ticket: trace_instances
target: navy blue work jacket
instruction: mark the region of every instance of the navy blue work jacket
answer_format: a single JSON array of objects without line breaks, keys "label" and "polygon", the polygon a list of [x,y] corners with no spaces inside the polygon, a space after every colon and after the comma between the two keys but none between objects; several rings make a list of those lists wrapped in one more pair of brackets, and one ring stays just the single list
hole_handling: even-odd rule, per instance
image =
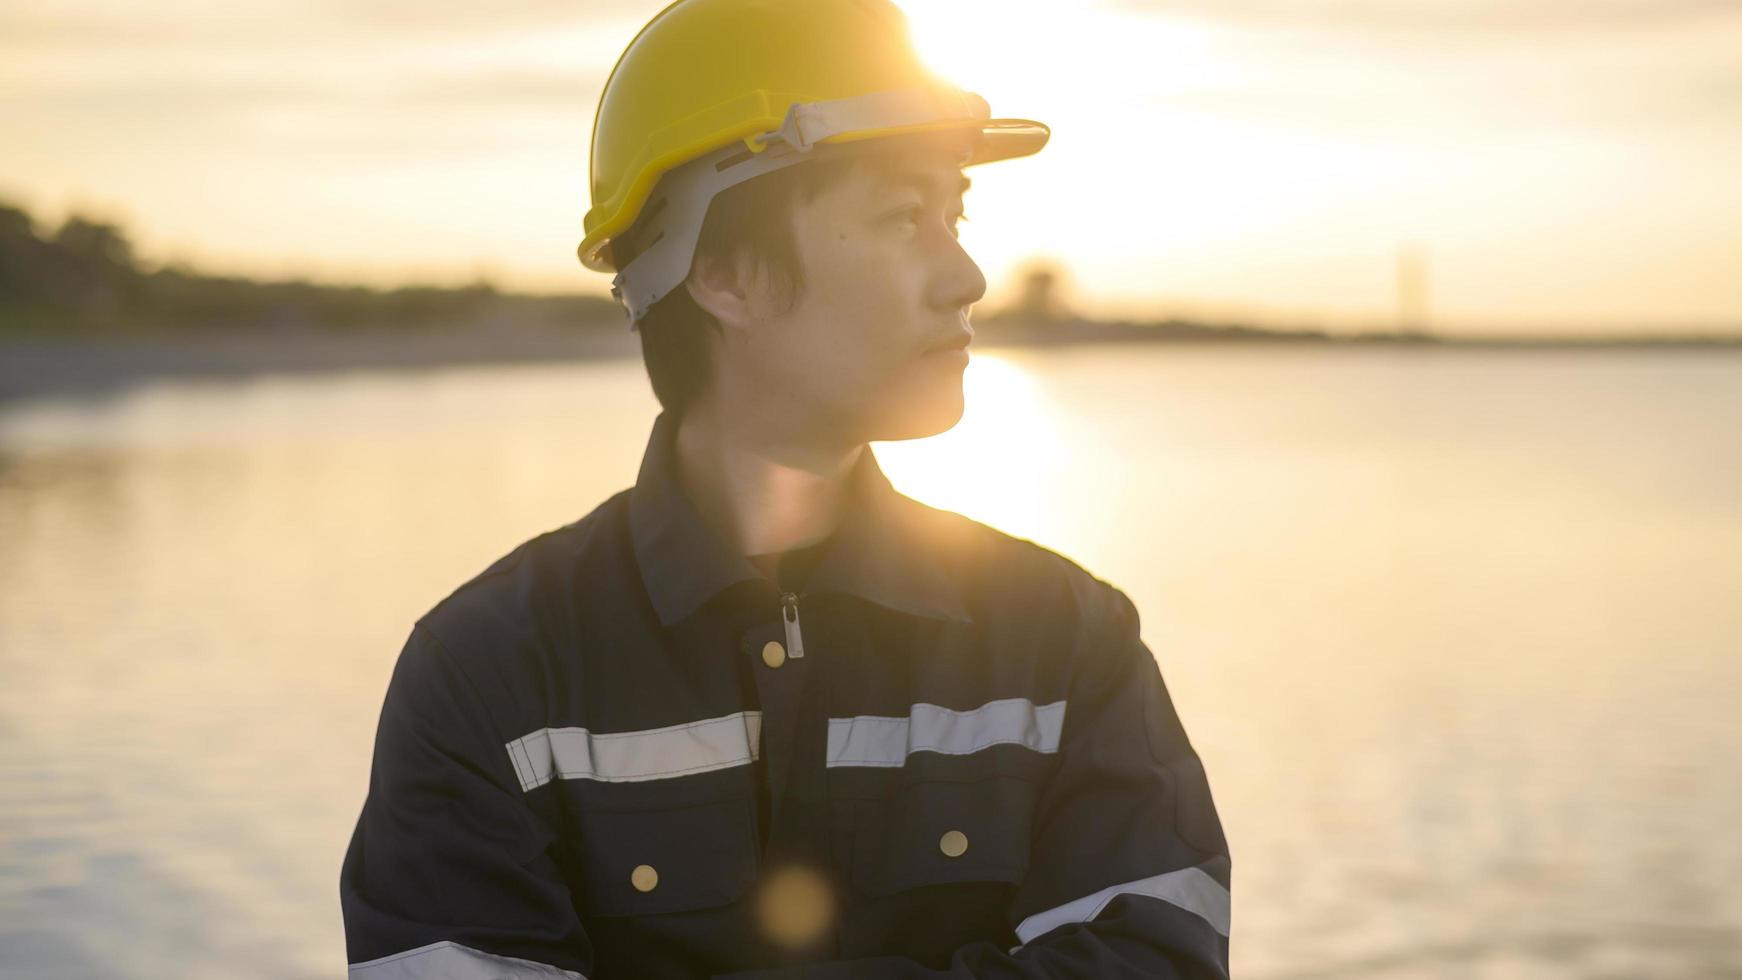
[{"label": "navy blue work jacket", "polygon": [[584,978],[588,980],[998,978],[1194,978],[1227,977],[1230,855],[1204,771],[1181,725],[1127,595],[1053,551],[897,493],[866,448],[852,473],[846,514],[801,585],[782,589],[705,522],[678,480],[674,419],[656,418],[636,482],[577,521],[524,542],[419,617],[398,657],[379,720],[368,792],[342,865],[340,892],[352,980]]}]

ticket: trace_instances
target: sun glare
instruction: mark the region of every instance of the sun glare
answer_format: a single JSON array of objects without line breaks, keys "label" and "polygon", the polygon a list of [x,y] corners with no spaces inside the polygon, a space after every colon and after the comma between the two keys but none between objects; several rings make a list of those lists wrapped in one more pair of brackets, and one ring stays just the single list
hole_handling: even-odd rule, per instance
[{"label": "sun glare", "polygon": [[877,459],[900,492],[936,507],[955,511],[1010,533],[1035,539],[1049,539],[1053,477],[1061,460],[1051,408],[1041,387],[1028,371],[1005,359],[975,353],[964,376],[965,411],[962,419],[949,431],[928,439],[875,443]]},{"label": "sun glare", "polygon": [[1092,2],[1064,4],[1051,0],[901,0],[916,47],[929,67],[944,78],[992,99],[995,113],[999,105],[1043,108],[1057,117],[1060,110],[1115,103],[1135,92],[1165,90],[1173,85],[1199,84],[1227,68],[1212,57],[1210,32],[1203,24],[1180,18],[1130,14]]},{"label": "sun glare", "polygon": [[1172,109],[1182,98],[1248,83],[1256,68],[1228,55],[1226,31],[1202,20],[1086,2],[1065,4],[1050,0],[902,0],[915,45],[928,66],[943,78],[987,98],[994,116],[1036,119],[1050,126],[1054,137],[1041,153],[976,175],[971,224],[962,240],[994,280],[993,303],[1008,301],[1012,272],[1047,246],[1072,265],[1093,266],[1083,284],[1098,297],[1117,295],[1104,278],[1143,285],[1132,290],[1148,297],[1154,290],[1156,262],[1228,223],[1227,200],[1249,196],[1238,188],[1251,178],[1228,167],[1230,142],[1239,143],[1213,116]]}]

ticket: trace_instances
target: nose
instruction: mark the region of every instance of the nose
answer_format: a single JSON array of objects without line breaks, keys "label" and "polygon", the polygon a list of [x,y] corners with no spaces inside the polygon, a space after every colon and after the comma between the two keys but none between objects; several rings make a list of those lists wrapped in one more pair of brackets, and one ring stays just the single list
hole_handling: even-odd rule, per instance
[{"label": "nose", "polygon": [[943,244],[938,253],[936,272],[932,278],[933,302],[938,309],[965,311],[982,298],[987,290],[987,281],[979,266],[954,236],[942,236]]}]

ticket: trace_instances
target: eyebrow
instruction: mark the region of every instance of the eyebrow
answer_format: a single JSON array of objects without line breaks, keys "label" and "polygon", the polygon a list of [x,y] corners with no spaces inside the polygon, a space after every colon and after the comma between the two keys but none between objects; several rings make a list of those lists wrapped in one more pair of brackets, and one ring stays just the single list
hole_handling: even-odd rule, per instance
[{"label": "eyebrow", "polygon": [[[892,173],[886,171],[880,173],[880,183],[887,188],[912,188],[923,194],[929,194],[936,184],[932,179],[918,172],[911,171]],[[967,175],[958,173],[959,183],[956,194],[964,194],[972,187],[972,181]]]}]

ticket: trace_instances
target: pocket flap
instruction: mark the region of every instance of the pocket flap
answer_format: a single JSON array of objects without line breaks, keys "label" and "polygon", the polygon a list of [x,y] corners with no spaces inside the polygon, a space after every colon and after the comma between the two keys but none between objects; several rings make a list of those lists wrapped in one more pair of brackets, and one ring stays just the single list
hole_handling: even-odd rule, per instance
[{"label": "pocket flap", "polygon": [[580,833],[576,898],[583,914],[595,916],[642,915],[727,905],[743,896],[758,874],[758,843],[754,800],[733,799],[673,808],[631,811],[588,811],[574,814]]},{"label": "pocket flap", "polygon": [[892,797],[866,809],[854,834],[853,880],[855,888],[872,896],[934,884],[975,881],[1022,882],[1027,872],[1031,842],[1030,829],[1036,786],[1018,777],[1000,776],[971,782],[930,781],[909,783],[897,790]]}]

